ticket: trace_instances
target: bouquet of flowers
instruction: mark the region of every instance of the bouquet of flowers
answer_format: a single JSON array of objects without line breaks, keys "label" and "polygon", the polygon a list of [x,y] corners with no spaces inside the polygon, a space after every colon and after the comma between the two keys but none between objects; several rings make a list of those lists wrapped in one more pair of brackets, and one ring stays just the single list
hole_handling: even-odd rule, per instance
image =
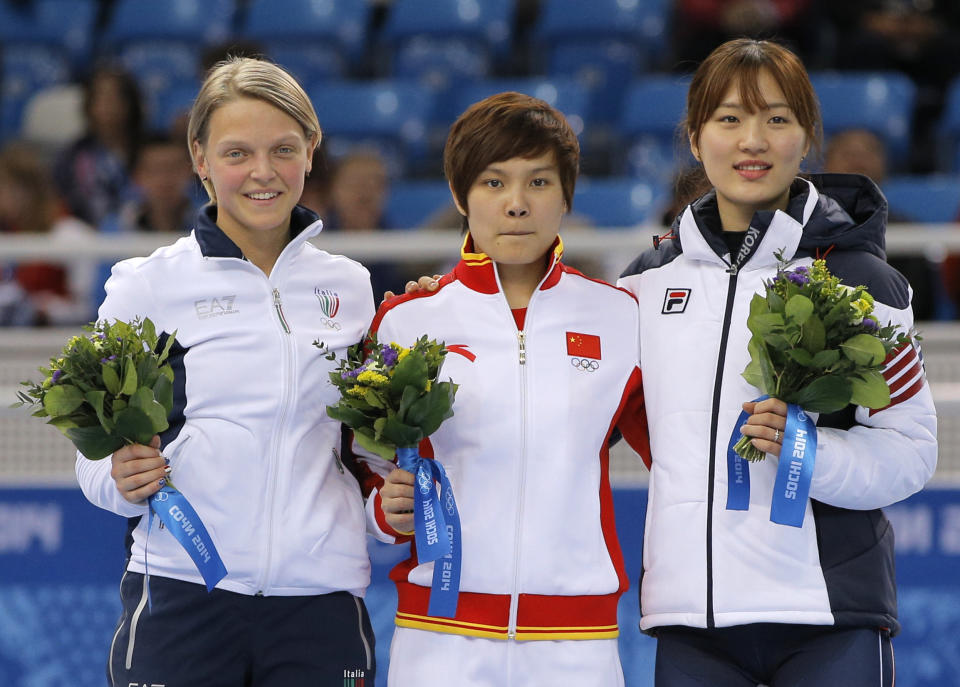
[{"label": "bouquet of flowers", "polygon": [[[419,443],[438,429],[442,422],[453,415],[453,404],[457,387],[451,380],[439,382],[439,373],[447,351],[444,345],[422,335],[409,349],[396,343],[380,344],[373,335],[367,342],[350,347],[346,356],[330,374],[330,380],[340,393],[338,404],[327,406],[327,414],[352,429],[361,447],[390,461],[396,456],[399,467],[415,475],[414,500],[414,533],[418,564],[434,562],[434,567],[428,613],[433,616],[453,618],[456,614],[461,564],[461,544],[459,515],[451,486],[442,464],[435,460],[423,459],[418,452]],[[332,351],[326,358],[333,360],[337,357]],[[323,350],[324,344],[314,343]]]},{"label": "bouquet of flowers", "polygon": [[[379,345],[374,336],[365,344],[356,344],[348,349],[347,356],[330,375],[331,382],[341,393],[340,402],[327,408],[327,414],[351,428],[360,446],[388,460],[393,460],[398,448],[417,446],[421,440],[436,431],[442,422],[453,415],[452,407],[457,387],[452,381],[438,382],[440,368],[447,352],[443,344],[423,336],[408,349],[395,343]],[[329,353],[327,359],[335,360],[335,353]]]},{"label": "bouquet of flowers", "polygon": [[83,455],[94,461],[110,455],[127,443],[149,444],[153,436],[168,427],[167,417],[173,406],[173,371],[166,361],[176,334],[169,336],[158,352],[158,337],[152,320],[144,318],[129,323],[100,321],[86,325],[87,336],[77,335],[69,340],[60,355],[51,359],[48,368],[39,368],[45,377],[41,383],[23,381],[26,391],[18,391],[16,407],[27,405],[35,409],[34,416],[51,418],[47,421],[69,438]]},{"label": "bouquet of flowers", "polygon": [[[838,411],[851,403],[869,408],[881,408],[890,403],[889,389],[881,373],[884,361],[892,349],[908,340],[908,336],[892,324],[881,326],[873,315],[873,298],[862,285],[854,288],[843,285],[828,271],[824,260],[815,260],[810,268],[799,266],[791,270],[779,252],[780,265],[776,277],[766,284],[766,293],[753,295],[747,325],[753,335],[748,345],[751,360],[742,374],[747,381],[767,394],[811,412],[826,413]],[[733,447],[737,454],[751,461],[764,460],[765,454],[751,444],[749,436],[743,436]]]},{"label": "bouquet of flowers", "polygon": [[[101,460],[128,444],[149,444],[154,435],[168,428],[168,418],[173,406],[173,371],[167,360],[177,332],[171,333],[161,347],[154,323],[147,317],[130,322],[101,320],[84,326],[89,335],[71,337],[59,356],[50,360],[49,368],[39,368],[45,377],[41,383],[21,382],[28,389],[18,392],[17,406],[29,405],[35,408],[34,417],[49,417],[48,423],[60,430],[87,459]],[[185,497],[168,479],[164,486],[149,498],[148,535],[155,513],[192,559],[210,591],[227,573],[214,543],[197,514]]]}]

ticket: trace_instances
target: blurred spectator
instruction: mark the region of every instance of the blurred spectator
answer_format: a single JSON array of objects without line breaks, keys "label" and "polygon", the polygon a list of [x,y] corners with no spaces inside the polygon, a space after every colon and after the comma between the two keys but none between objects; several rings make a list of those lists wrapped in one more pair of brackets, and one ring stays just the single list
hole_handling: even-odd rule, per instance
[{"label": "blurred spectator", "polygon": [[[91,291],[94,269],[92,261],[74,260],[68,265],[35,260],[3,266],[4,278],[0,287],[0,325],[63,325],[85,322],[92,318],[94,310]],[[63,213],[47,171],[28,144],[11,143],[0,152],[0,233],[47,233],[57,242],[81,241],[94,235],[94,230],[78,219]]]},{"label": "blurred spectator", "polygon": [[837,42],[834,68],[849,70],[899,70],[910,76],[918,87],[913,129],[912,168],[913,172],[927,172],[935,169],[936,145],[935,124],[942,110],[945,87],[960,71],[960,2],[952,0],[845,0],[841,2],[825,3],[826,12],[836,26]]},{"label": "blurred spectator", "polygon": [[131,196],[116,213],[110,215],[100,224],[100,230],[106,232],[123,232],[134,231],[188,233],[191,229],[199,196],[192,192],[194,179],[190,157],[184,141],[171,139],[161,135],[145,137],[139,146],[139,152],[131,173],[131,180],[133,184]]},{"label": "blurred spectator", "polygon": [[326,147],[322,142],[313,153],[312,171],[305,181],[299,204],[315,212],[323,218],[327,217],[327,210],[329,202],[330,184],[330,173],[326,153]]},{"label": "blurred spectator", "polygon": [[[325,231],[362,231],[391,229],[384,218],[384,208],[389,192],[389,180],[385,161],[375,150],[359,146],[333,162],[330,173],[326,207],[322,216]],[[370,272],[375,299],[379,301],[380,296],[387,290],[402,294],[404,285],[411,275],[418,276],[406,265],[401,266],[391,262],[365,260],[364,264]]]},{"label": "blurred spectator", "polygon": [[822,35],[820,24],[819,3],[815,0],[674,0],[673,31],[674,67],[689,72],[719,44],[736,37],[773,38],[788,45],[803,58],[804,63],[815,68],[822,66],[824,58],[820,43]]},{"label": "blurred spectator", "polygon": [[129,171],[135,159],[143,122],[143,114],[139,88],[133,76],[119,67],[112,65],[103,65],[96,68],[84,87],[84,113],[86,120],[86,133],[65,150],[55,164],[54,172],[58,187],[71,212],[91,225],[99,225],[107,215],[119,210],[129,191]]},{"label": "blurred spectator", "polygon": [[[827,142],[824,151],[824,172],[834,173],[862,174],[872,179],[881,188],[888,174],[887,153],[883,140],[871,132],[863,129],[849,129],[835,133]],[[913,289],[912,306],[916,320],[935,320],[938,312],[938,299],[943,297],[938,264],[922,254],[888,256],[888,263],[907,278]],[[889,207],[888,212],[888,223],[902,223],[912,221],[895,207]]]}]

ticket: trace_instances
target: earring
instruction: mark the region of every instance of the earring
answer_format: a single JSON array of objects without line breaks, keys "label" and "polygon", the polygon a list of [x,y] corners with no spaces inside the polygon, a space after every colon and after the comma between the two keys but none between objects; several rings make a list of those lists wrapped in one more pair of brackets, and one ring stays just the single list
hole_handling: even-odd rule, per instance
[{"label": "earring", "polygon": [[201,179],[201,181],[206,182],[208,179],[208,177],[206,176],[202,176]]}]

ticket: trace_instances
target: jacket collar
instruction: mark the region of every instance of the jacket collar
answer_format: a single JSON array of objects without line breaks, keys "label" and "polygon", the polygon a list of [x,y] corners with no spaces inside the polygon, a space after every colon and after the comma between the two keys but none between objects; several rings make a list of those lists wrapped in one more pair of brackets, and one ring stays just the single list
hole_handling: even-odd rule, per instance
[{"label": "jacket collar", "polygon": [[[499,278],[494,261],[485,253],[477,252],[474,246],[472,237],[468,232],[465,237],[461,249],[461,258],[454,270],[455,277],[469,288],[480,293],[490,294],[497,293],[501,291]],[[563,244],[562,240],[558,234],[551,248],[551,262],[539,286],[539,290],[545,290],[556,285],[563,271],[563,267],[560,261],[563,251]]]},{"label": "jacket collar", "polygon": [[[194,232],[195,238],[204,257],[231,258],[244,259],[243,252],[216,224],[217,214],[217,205],[210,203],[198,210]],[[291,214],[291,238],[288,245],[301,244],[321,231],[323,225],[316,214],[307,208],[296,205]]]},{"label": "jacket collar", "polygon": [[723,265],[732,271],[764,269],[777,264],[776,254],[781,252],[787,260],[793,257],[803,235],[804,227],[813,215],[821,196],[812,182],[799,177],[793,183],[790,200],[786,211],[781,210],[756,212],[746,233],[740,251],[735,255],[725,257],[728,251],[721,234],[715,191],[710,192],[687,207],[679,219],[679,235],[684,254],[689,258]]}]

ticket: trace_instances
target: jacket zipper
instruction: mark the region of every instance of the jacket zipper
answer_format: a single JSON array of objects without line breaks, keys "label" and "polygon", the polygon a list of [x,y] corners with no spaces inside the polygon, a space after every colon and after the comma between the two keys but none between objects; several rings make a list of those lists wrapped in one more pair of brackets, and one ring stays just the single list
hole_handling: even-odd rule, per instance
[{"label": "jacket zipper", "polygon": [[716,475],[716,446],[718,430],[718,421],[726,352],[736,290],[738,270],[735,263],[727,271],[729,275],[727,295],[719,349],[715,380],[711,419],[709,473],[707,501],[706,528],[706,560],[707,564],[706,585],[706,593],[707,629],[715,628],[713,604],[713,539],[712,535],[714,498]]},{"label": "jacket zipper", "polygon": [[278,417],[274,427],[269,458],[269,470],[267,482],[266,521],[266,553],[262,573],[257,585],[257,595],[262,596],[269,582],[271,565],[274,521],[273,514],[278,469],[277,465],[288,412],[292,396],[292,390],[295,380],[292,371],[294,367],[293,358],[295,354],[294,343],[290,327],[283,313],[281,296],[279,291],[275,286],[272,290],[275,311],[284,335],[281,339],[282,378],[283,390]]}]

